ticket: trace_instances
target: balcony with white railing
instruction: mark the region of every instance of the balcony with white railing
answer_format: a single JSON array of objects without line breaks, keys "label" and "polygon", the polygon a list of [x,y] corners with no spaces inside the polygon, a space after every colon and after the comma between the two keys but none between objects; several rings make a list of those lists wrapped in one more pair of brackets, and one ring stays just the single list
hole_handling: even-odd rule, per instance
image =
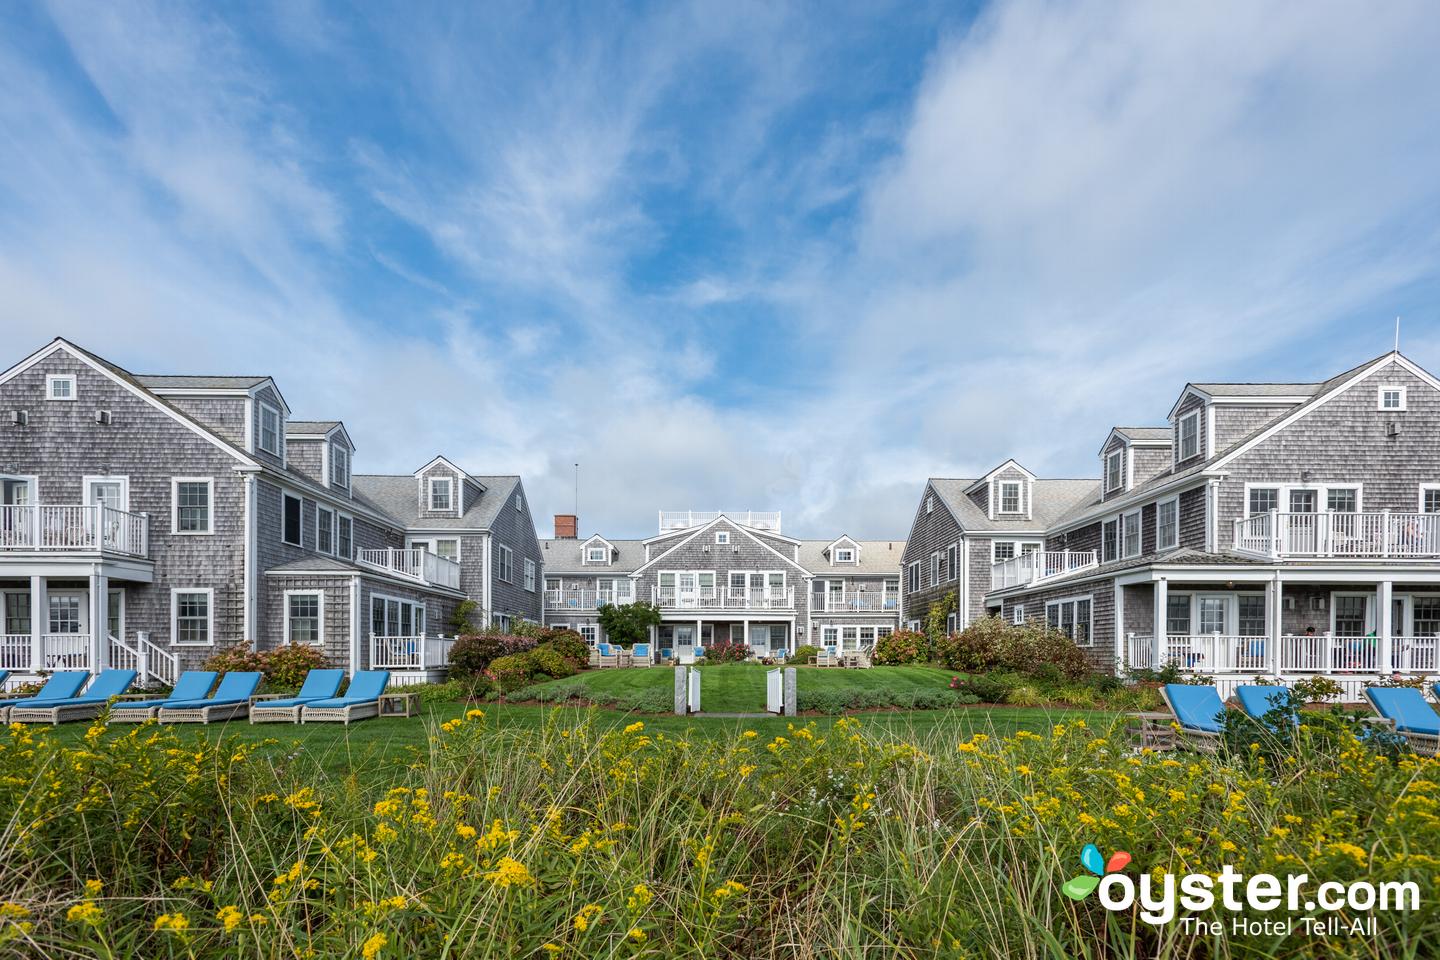
[{"label": "balcony with white railing", "polygon": [[1035,583],[1098,566],[1097,551],[1067,551],[1033,551],[993,564],[991,589],[996,590]]},{"label": "balcony with white railing", "polygon": [[356,551],[356,561],[360,564],[423,583],[455,590],[460,588],[460,563],[437,555],[427,550],[412,548],[363,548]]},{"label": "balcony with white railing", "polygon": [[754,529],[777,533],[781,533],[781,513],[777,511],[722,510],[716,511],[663,511],[659,512],[659,532],[664,533],[701,526],[723,516],[737,524]]},{"label": "balcony with white railing", "polygon": [[454,638],[437,636],[377,636],[371,635],[370,663],[371,669],[410,670],[433,670],[447,667]]},{"label": "balcony with white railing", "polygon": [[144,558],[148,556],[148,516],[101,505],[72,505],[32,504],[0,506],[0,552],[102,553]]},{"label": "balcony with white railing", "polygon": [[711,611],[759,612],[770,611],[794,611],[794,592],[792,588],[759,588],[752,590],[731,590],[716,588],[689,590],[655,587],[652,594],[653,600],[663,612],[680,611],[706,612]]},{"label": "balcony with white railing", "polygon": [[1133,669],[1156,669],[1172,664],[1185,673],[1295,676],[1299,675],[1386,674],[1425,674],[1435,672],[1440,665],[1440,640],[1433,636],[1394,636],[1390,642],[1389,666],[1385,666],[1382,640],[1376,636],[1346,637],[1327,635],[1286,635],[1279,638],[1278,647],[1272,638],[1261,636],[1233,636],[1210,634],[1165,636],[1163,645],[1156,646],[1153,636],[1129,634],[1126,641],[1127,666]]},{"label": "balcony with white railing", "polygon": [[898,595],[892,593],[886,594],[879,591],[859,592],[831,592],[824,594],[814,594],[812,598],[812,612],[837,614],[854,613],[895,613],[899,607]]},{"label": "balcony with white railing", "polygon": [[1440,558],[1440,514],[1383,511],[1377,512],[1270,512],[1234,520],[1234,549],[1239,552],[1269,559],[1305,558],[1390,559]]},{"label": "balcony with white railing", "polygon": [[545,591],[545,604],[547,610],[558,612],[571,611],[594,611],[606,605],[621,605],[633,602],[633,594],[608,590],[549,590]]}]

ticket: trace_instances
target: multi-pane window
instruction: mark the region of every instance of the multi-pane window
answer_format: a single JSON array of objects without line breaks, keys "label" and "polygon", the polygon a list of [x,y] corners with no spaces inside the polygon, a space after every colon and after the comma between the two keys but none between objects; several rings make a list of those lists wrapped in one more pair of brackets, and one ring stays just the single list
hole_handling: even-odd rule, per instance
[{"label": "multi-pane window", "polygon": [[1279,499],[1279,489],[1274,487],[1252,487],[1249,491],[1247,508],[1249,517],[1267,513],[1272,510],[1278,509]]},{"label": "multi-pane window", "polygon": [[958,566],[957,561],[958,545],[953,544],[947,548],[947,567],[950,580],[955,580],[958,575]]},{"label": "multi-pane window", "polygon": [[335,514],[332,510],[322,507],[317,507],[317,550],[330,555],[335,553]]},{"label": "multi-pane window", "polygon": [[1000,497],[999,512],[1004,513],[1019,513],[1022,509],[1022,484],[1017,481],[1006,481],[999,484]]},{"label": "multi-pane window", "polygon": [[339,515],[337,522],[337,556],[349,560],[353,555],[353,519],[347,516]]},{"label": "multi-pane window", "polygon": [[211,483],[207,480],[176,480],[174,489],[175,505],[175,524],[177,532],[186,533],[211,533]]},{"label": "multi-pane window", "polygon": [[47,380],[47,399],[69,401],[76,399],[75,380],[75,375],[48,375]]},{"label": "multi-pane window", "polygon": [[513,550],[506,546],[497,544],[496,557],[497,578],[505,582],[514,582],[514,561]]},{"label": "multi-pane window", "polygon": [[1313,513],[1317,512],[1318,496],[1317,491],[1313,489],[1294,489],[1289,491],[1289,511],[1296,513]]},{"label": "multi-pane window", "polygon": [[1412,614],[1413,626],[1413,637],[1433,637],[1440,633],[1440,597],[1431,596],[1425,597],[1416,596],[1413,600],[1413,610]]},{"label": "multi-pane window", "polygon": [[1353,512],[1357,510],[1358,499],[1356,487],[1333,487],[1327,489],[1327,509],[1333,512]]},{"label": "multi-pane window", "polygon": [[1268,635],[1265,596],[1256,594],[1241,594],[1237,601],[1237,627],[1239,635],[1249,637],[1260,637]]},{"label": "multi-pane window", "polygon": [[941,561],[942,555],[938,551],[931,554],[930,573],[930,585],[937,585],[942,582],[941,571]]},{"label": "multi-pane window", "polygon": [[997,540],[992,542],[992,554],[994,562],[1000,562],[1015,558],[1017,550],[1017,544],[1013,541],[1003,541]]},{"label": "multi-pane window", "polygon": [[1203,634],[1228,634],[1227,622],[1228,618],[1228,598],[1213,596],[1202,596],[1197,599],[1197,610],[1199,625],[1199,632]]},{"label": "multi-pane window", "polygon": [[1167,595],[1166,616],[1166,634],[1181,636],[1189,635],[1191,631],[1191,597],[1187,594]]},{"label": "multi-pane window", "polygon": [[606,562],[608,550],[602,546],[593,546],[586,549],[586,562],[597,562],[601,563]]},{"label": "multi-pane window", "polygon": [[715,535],[715,543],[718,545],[728,545],[730,542],[730,536],[728,531],[717,531]]},{"label": "multi-pane window", "polygon": [[1334,632],[1336,636],[1346,636],[1353,637],[1364,636],[1367,632],[1367,597],[1356,595],[1339,595],[1334,598]]},{"label": "multi-pane window", "polygon": [[1402,411],[1406,409],[1406,388],[1398,386],[1383,385],[1379,388],[1378,409],[1385,411]]},{"label": "multi-pane window", "polygon": [[1106,521],[1102,525],[1102,562],[1109,562],[1118,559],[1119,555],[1120,522],[1118,518]]},{"label": "multi-pane window", "polygon": [[1195,456],[1199,453],[1199,411],[1182,416],[1178,423],[1178,459],[1182,461]]},{"label": "multi-pane window", "polygon": [[322,641],[321,622],[321,593],[292,593],[287,596],[287,640],[291,643],[318,643]]},{"label": "multi-pane window", "polygon": [[282,497],[282,538],[284,542],[296,546],[302,546],[302,501],[300,497],[285,493]]},{"label": "multi-pane window", "polygon": [[588,623],[578,625],[578,631],[585,642],[593,646],[598,642],[598,628],[596,624]]},{"label": "multi-pane window", "polygon": [[1123,547],[1124,557],[1130,557],[1138,556],[1141,551],[1141,515],[1140,510],[1125,514],[1122,519]]},{"label": "multi-pane window", "polygon": [[4,633],[13,636],[31,634],[31,598],[29,593],[16,593],[4,594],[5,615],[4,622]]},{"label": "multi-pane window", "polygon": [[1178,546],[1178,500],[1172,499],[1157,503],[1156,522],[1156,550],[1162,550],[1172,549]]},{"label": "multi-pane window", "polygon": [[536,564],[532,559],[526,558],[524,561],[524,588],[529,591],[534,591],[536,588]]},{"label": "multi-pane window", "polygon": [[452,500],[452,480],[448,477],[435,477],[429,479],[429,510],[434,511],[448,511],[453,509]]},{"label": "multi-pane window", "polygon": [[1023,624],[1025,621],[1025,612],[1024,604],[1016,604],[1012,609],[1012,623],[1017,624]]},{"label": "multi-pane window", "polygon": [[843,563],[853,563],[855,558],[853,549],[849,548],[837,548],[836,553],[836,562]]},{"label": "multi-pane window", "polygon": [[918,561],[910,564],[908,568],[908,577],[907,590],[911,592],[919,591],[920,587],[920,565]]},{"label": "multi-pane window", "polygon": [[178,590],[174,594],[175,617],[175,644],[208,644],[210,640],[210,597],[209,592]]},{"label": "multi-pane window", "polygon": [[1440,487],[1422,489],[1421,508],[1423,513],[1440,513]]},{"label": "multi-pane window", "polygon": [[1046,608],[1046,619],[1047,625],[1064,633],[1074,641],[1077,646],[1090,646],[1092,642],[1091,617],[1091,601],[1089,597],[1049,602]]},{"label": "multi-pane window", "polygon": [[[71,594],[49,596],[48,632],[54,634],[77,634],[82,632],[82,614],[81,597]],[[23,633],[29,633],[28,625]]]},{"label": "multi-pane window", "polygon": [[434,551],[436,555],[450,560],[459,561],[459,540],[452,538],[443,538],[434,541]]},{"label": "multi-pane window", "polygon": [[348,489],[350,485],[350,458],[349,451],[342,446],[336,444],[331,446],[331,484]]},{"label": "multi-pane window", "polygon": [[400,637],[423,636],[425,632],[425,607],[423,603],[400,600],[392,598],[375,596],[372,600],[372,635],[380,637]]},{"label": "multi-pane window", "polygon": [[279,411],[272,407],[262,403],[259,407],[259,445],[261,450],[280,457],[281,451],[281,419]]},{"label": "multi-pane window", "polygon": [[1106,463],[1106,491],[1111,492],[1121,489],[1123,485],[1123,450],[1116,450],[1107,456]]}]

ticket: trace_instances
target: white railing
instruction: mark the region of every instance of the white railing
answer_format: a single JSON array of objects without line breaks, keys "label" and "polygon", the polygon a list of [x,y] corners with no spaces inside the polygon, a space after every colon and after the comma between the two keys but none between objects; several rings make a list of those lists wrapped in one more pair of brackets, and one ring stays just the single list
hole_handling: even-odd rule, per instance
[{"label": "white railing", "polygon": [[659,512],[659,532],[663,533],[703,525],[723,516],[737,524],[755,529],[779,533],[781,529],[781,513],[777,511],[734,511],[730,510],[708,511],[663,511]]},{"label": "white railing", "polygon": [[447,666],[454,638],[435,636],[371,636],[371,669],[397,669],[418,670],[437,669]]},{"label": "white railing", "polygon": [[844,613],[892,612],[898,610],[899,602],[896,594],[884,594],[879,591],[855,592],[814,594],[815,612]]},{"label": "white railing", "polygon": [[794,593],[792,588],[780,588],[745,590],[729,590],[716,588],[688,591],[656,587],[652,594],[654,602],[663,610],[773,610],[794,608]]},{"label": "white railing", "polygon": [[87,634],[42,634],[42,669],[49,671],[60,670],[89,670],[91,666],[90,647],[92,638]]},{"label": "white railing", "polygon": [[1433,636],[1424,637],[1396,637],[1392,639],[1391,666],[1392,671],[1433,673],[1440,672],[1440,638]]},{"label": "white railing", "polygon": [[1234,521],[1234,548],[1239,551],[1275,559],[1292,557],[1395,558],[1440,557],[1440,514],[1408,513],[1385,511],[1365,513],[1337,512],[1304,513],[1271,511]]},{"label": "white railing", "polygon": [[1432,673],[1440,669],[1440,637],[1393,636],[1389,667],[1382,667],[1382,640],[1376,636],[1344,637],[1325,635],[1284,635],[1279,640],[1279,664],[1275,662],[1276,645],[1270,637],[1213,635],[1166,635],[1163,648],[1157,648],[1152,635],[1127,634],[1125,648],[1125,665],[1131,669],[1151,669],[1172,664],[1189,673],[1302,674],[1389,673]]},{"label": "white railing", "polygon": [[0,635],[0,670],[17,671],[29,671],[32,666],[34,651],[31,635]]},{"label": "white railing", "polygon": [[124,640],[113,635],[109,636],[111,667],[136,670],[141,685],[148,685],[152,680],[173,685],[178,676],[178,657],[150,641],[147,634],[139,633],[133,647]]},{"label": "white railing", "polygon": [[619,605],[633,602],[633,593],[607,590],[546,590],[545,595],[546,608],[559,611],[570,610],[595,610],[602,606],[614,604]]},{"label": "white railing", "polygon": [[148,556],[148,516],[99,505],[62,505],[41,504],[37,505],[0,505],[0,549],[48,551],[104,551],[140,557]]},{"label": "white railing", "polygon": [[1377,672],[1380,662],[1379,637],[1340,637],[1324,635],[1282,636],[1280,668],[1282,672],[1326,673],[1338,671],[1355,672]]},{"label": "white railing", "polygon": [[457,562],[437,555],[427,550],[415,548],[363,548],[356,551],[356,562],[432,585],[454,589],[460,589],[460,566]]},{"label": "white railing", "polygon": [[1098,560],[1096,551],[1034,551],[992,564],[992,590],[1028,584],[1097,566]]}]

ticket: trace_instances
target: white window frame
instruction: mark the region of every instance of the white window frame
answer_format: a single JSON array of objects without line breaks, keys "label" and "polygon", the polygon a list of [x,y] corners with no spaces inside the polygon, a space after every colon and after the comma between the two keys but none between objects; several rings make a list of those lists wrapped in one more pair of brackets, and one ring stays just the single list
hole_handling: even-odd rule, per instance
[{"label": "white window frame", "polygon": [[1282,510],[1285,498],[1285,486],[1279,483],[1269,482],[1244,483],[1244,514],[1246,518],[1257,515],[1251,512],[1251,500],[1250,496],[1252,489],[1274,490],[1276,494],[1275,503],[1277,512]]},{"label": "white window frame", "polygon": [[600,632],[598,624],[588,622],[578,624],[576,630],[580,635],[583,641],[592,646],[597,645],[600,640]]},{"label": "white window frame", "polygon": [[835,551],[835,563],[843,563],[852,564],[856,562],[855,548],[851,547],[837,547]]},{"label": "white window frame", "polygon": [[534,560],[527,557],[523,562],[523,566],[524,588],[530,592],[535,592],[537,588],[537,568]]},{"label": "white window frame", "polygon": [[[170,637],[172,646],[197,647],[210,647],[215,645],[214,625],[215,611],[213,588],[191,587],[172,587],[170,609]],[[179,641],[178,622],[178,601],[181,594],[203,594],[207,596],[206,641],[200,642],[189,641],[183,642]]]},{"label": "white window frame", "polygon": [[284,636],[286,644],[291,644],[295,642],[292,638],[291,625],[291,598],[295,596],[312,596],[317,598],[317,639],[312,642],[306,641],[308,645],[319,646],[323,647],[325,640],[325,594],[323,590],[307,589],[303,590],[284,590]]},{"label": "white window frame", "polygon": [[[329,478],[332,486],[338,486],[348,491],[351,485],[350,456],[350,450],[341,444],[332,442],[330,446],[330,471]],[[344,477],[344,482],[339,482],[336,475],[342,473]]]},{"label": "white window frame", "polygon": [[[426,494],[426,508],[428,512],[437,512],[447,513],[455,511],[455,485],[453,477],[446,475],[427,477]],[[435,497],[436,485],[441,483],[445,484],[447,492],[447,504],[442,507],[435,505]]]},{"label": "white window frame", "polygon": [[[411,636],[425,636],[428,628],[428,607],[425,601],[406,598],[384,593],[377,592],[371,594],[369,608],[366,612],[369,618],[365,623],[365,630],[368,636],[390,636],[390,634],[374,634],[374,606],[377,600],[383,604],[394,603],[399,607],[410,606]],[[399,615],[397,611],[397,629],[399,629]]]},{"label": "white window frame", "polygon": [[[1176,452],[1177,462],[1182,462],[1201,455],[1203,451],[1203,446],[1199,428],[1199,420],[1202,408],[1197,408],[1177,418],[1176,439]],[[1186,421],[1193,421],[1194,425],[1193,435],[1195,448],[1193,452],[1186,454],[1184,448],[1185,427]]]},{"label": "white window frame", "polygon": [[[303,534],[304,498],[297,494],[292,493],[286,490],[281,490],[281,543],[303,549]],[[294,500],[300,503],[299,515],[297,525],[297,531],[298,541],[292,541],[286,538],[286,504],[288,500]]]},{"label": "white window frame", "polygon": [[[1046,611],[1046,624],[1049,625],[1049,619],[1048,612],[1050,607],[1071,604],[1077,604],[1082,601],[1089,601],[1089,618],[1087,628],[1087,642],[1083,643],[1076,642],[1076,647],[1089,648],[1095,645],[1094,627],[1095,611],[1093,594],[1085,594],[1065,597],[1047,601],[1045,605]],[[1074,618],[1072,612],[1072,623],[1077,622]]]},{"label": "white window frame", "polygon": [[[315,543],[317,552],[334,557],[337,552],[338,528],[336,512],[333,508],[317,503],[315,517]],[[322,542],[320,534],[320,518],[322,513],[330,515],[329,544]],[[303,519],[303,501],[302,503],[302,521]]]},{"label": "white window frame", "polygon": [[940,571],[942,553],[938,550],[931,553],[929,573],[930,574],[929,583],[930,586],[937,586],[941,584]]},{"label": "white window frame", "polygon": [[959,543],[953,543],[947,548],[947,552],[948,580],[952,582],[958,579],[959,553]]},{"label": "white window frame", "polygon": [[[1178,549],[1180,520],[1179,507],[1179,497],[1175,496],[1157,501],[1156,506],[1156,552]],[[1161,509],[1167,506],[1172,506],[1174,510],[1174,520],[1172,530],[1173,537],[1165,542],[1161,541],[1163,526],[1161,522]]]},{"label": "white window frame", "polygon": [[1025,622],[1025,605],[1022,603],[1018,603],[1012,606],[1011,623],[1019,626]]},{"label": "white window frame", "polygon": [[[45,381],[46,386],[45,397],[47,401],[68,402],[73,402],[77,400],[77,378],[75,374],[47,374]],[[55,392],[55,385],[64,382],[68,387],[68,396],[57,396]]]},{"label": "white window frame", "polygon": [[921,589],[920,572],[920,561],[913,561],[908,565],[907,574],[907,587],[909,592],[917,592]]},{"label": "white window frame", "polygon": [[933,512],[934,504],[934,498],[932,494],[926,497],[926,513],[929,514]]},{"label": "white window frame", "polygon": [[1421,513],[1425,513],[1425,496],[1427,491],[1434,492],[1440,492],[1440,483],[1430,484],[1423,483],[1419,485],[1417,497],[1417,512]]},{"label": "white window frame", "polygon": [[[508,583],[514,583],[514,552],[512,548],[496,542],[496,576],[498,580]],[[506,576],[507,567],[510,576]]]},{"label": "white window frame", "polygon": [[[94,502],[91,497],[91,488],[92,484],[118,483],[121,491],[121,505],[119,509],[129,512],[129,475],[83,475],[82,480],[82,494],[84,504],[90,504]],[[210,510],[213,515],[213,502]]]},{"label": "white window frame", "polygon": [[[1043,550],[1043,541],[1005,538],[995,538],[990,540],[991,550],[991,563],[1003,562],[997,555],[996,545],[1000,543],[1009,543],[1014,545],[1014,552],[1009,559],[1021,556],[1029,552],[1037,552]],[[1034,549],[1028,551],[1024,550],[1027,546]]]},{"label": "white window frame", "polygon": [[[1401,384],[1382,384],[1378,385],[1377,396],[1377,409],[1383,412],[1404,412],[1407,408],[1407,398],[1408,388]],[[1398,392],[1399,406],[1387,406],[1385,402],[1387,392]]]},{"label": "white window frame", "polygon": [[[347,561],[353,559],[355,555],[355,526],[353,516],[336,510],[335,528],[336,556]],[[340,528],[342,523],[348,524],[350,533],[348,551],[340,550],[341,544]],[[302,504],[302,516],[303,514],[303,502]]]},{"label": "white window frame", "polygon": [[[1124,464],[1124,448],[1120,447],[1110,453],[1106,456],[1105,475],[1106,493],[1112,493],[1116,491],[1125,489]],[[1112,472],[1115,478],[1115,482],[1111,482]]]},{"label": "white window frame", "polygon": [[[1134,509],[1120,514],[1120,550],[1122,559],[1130,559],[1141,555],[1143,547],[1143,514],[1141,509]],[[1128,520],[1135,519],[1135,530],[1132,549],[1132,539],[1127,533]]]},{"label": "white window frame", "polygon": [[[460,562],[463,548],[463,538],[456,536],[434,536],[430,537],[411,537],[406,540],[407,549],[423,549],[439,557]],[[442,541],[450,541],[455,543],[455,557],[446,558],[438,552],[438,543]]]},{"label": "white window frame", "polygon": [[1290,494],[1295,491],[1311,491],[1315,493],[1317,513],[1328,513],[1328,498],[1330,489],[1354,489],[1356,499],[1356,512],[1364,512],[1364,483],[1360,481],[1345,481],[1333,480],[1307,483],[1270,481],[1260,482],[1248,482],[1244,484],[1244,516],[1248,518],[1255,515],[1250,512],[1250,492],[1255,489],[1269,489],[1277,491],[1276,509],[1277,513],[1289,513]]},{"label": "white window frame", "polygon": [[715,539],[714,541],[716,545],[729,545],[730,541],[730,536],[728,531],[717,531],[715,534]]},{"label": "white window frame", "polygon": [[[176,535],[185,536],[206,536],[213,535],[215,531],[215,510],[214,477],[172,477],[171,518],[171,532]],[[206,528],[202,530],[179,530],[179,519],[178,486],[182,483],[204,484],[207,488],[207,505]]]},{"label": "white window frame", "polygon": [[[996,513],[1006,515],[1020,515],[1024,513],[1024,482],[1020,480],[998,480],[996,484]],[[1016,507],[1012,509],[1005,509],[1005,488],[1013,486],[1016,490]]]},{"label": "white window frame", "polygon": [[[609,565],[609,548],[599,544],[599,546],[587,546],[585,549],[585,562]],[[598,551],[600,554],[599,559],[592,557],[592,553]]]},{"label": "white window frame", "polygon": [[[1123,525],[1121,517],[1117,514],[1104,518],[1100,523],[1099,561],[1103,563],[1118,561],[1123,555]],[[1115,524],[1115,547],[1116,551],[1114,557],[1110,556],[1106,553],[1105,530],[1109,524]]]},{"label": "white window frame", "polygon": [[[283,459],[284,455],[284,422],[280,409],[262,400],[258,400],[259,415],[257,419],[256,430],[256,445],[259,450]],[[273,415],[275,420],[275,445],[273,449],[265,446],[265,425],[267,412]]]}]

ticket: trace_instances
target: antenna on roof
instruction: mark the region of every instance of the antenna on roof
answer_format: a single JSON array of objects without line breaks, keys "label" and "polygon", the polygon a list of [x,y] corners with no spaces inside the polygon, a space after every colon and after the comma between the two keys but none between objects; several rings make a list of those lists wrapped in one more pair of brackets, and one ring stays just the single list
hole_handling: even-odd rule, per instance
[{"label": "antenna on roof", "polygon": [[1399,353],[1400,337],[1400,317],[1397,316],[1395,324],[1395,331],[1394,352]]},{"label": "antenna on roof", "polygon": [[574,496],[574,513],[578,518],[578,488],[579,466],[578,461],[574,466],[575,477],[574,482],[575,489]]}]

